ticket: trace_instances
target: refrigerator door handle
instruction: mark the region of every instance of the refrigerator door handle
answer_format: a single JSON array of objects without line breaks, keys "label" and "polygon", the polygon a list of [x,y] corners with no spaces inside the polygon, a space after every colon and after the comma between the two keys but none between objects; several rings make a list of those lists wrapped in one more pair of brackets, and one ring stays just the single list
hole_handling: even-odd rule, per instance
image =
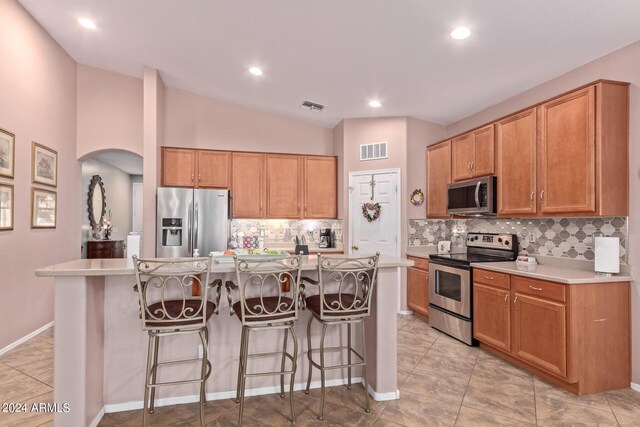
[{"label": "refrigerator door handle", "polygon": [[192,241],[193,237],[192,230],[192,219],[193,215],[192,204],[190,201],[188,210],[189,214],[188,217],[187,232],[188,250],[189,254],[192,254]]},{"label": "refrigerator door handle", "polygon": [[198,249],[198,224],[199,220],[198,211],[198,203],[196,200],[195,204],[194,219],[194,245],[194,249]]}]

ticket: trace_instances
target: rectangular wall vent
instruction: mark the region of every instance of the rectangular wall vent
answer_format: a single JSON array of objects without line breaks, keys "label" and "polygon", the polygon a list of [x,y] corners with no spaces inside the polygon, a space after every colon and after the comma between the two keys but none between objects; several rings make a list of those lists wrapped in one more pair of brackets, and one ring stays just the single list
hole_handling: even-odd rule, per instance
[{"label": "rectangular wall vent", "polygon": [[360,161],[368,160],[383,159],[388,158],[387,142],[376,142],[378,143],[364,144],[360,145]]},{"label": "rectangular wall vent", "polygon": [[302,109],[306,109],[312,111],[322,111],[325,107],[324,105],[317,103],[305,100],[304,100],[301,106]]}]

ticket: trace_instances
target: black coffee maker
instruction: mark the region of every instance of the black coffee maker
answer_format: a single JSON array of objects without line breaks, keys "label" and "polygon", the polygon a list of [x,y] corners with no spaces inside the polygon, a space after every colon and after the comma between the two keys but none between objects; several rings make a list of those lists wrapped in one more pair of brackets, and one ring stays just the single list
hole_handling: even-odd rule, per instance
[{"label": "black coffee maker", "polygon": [[320,234],[319,247],[322,248],[329,248],[333,247],[332,231],[331,228],[321,228],[320,230]]}]

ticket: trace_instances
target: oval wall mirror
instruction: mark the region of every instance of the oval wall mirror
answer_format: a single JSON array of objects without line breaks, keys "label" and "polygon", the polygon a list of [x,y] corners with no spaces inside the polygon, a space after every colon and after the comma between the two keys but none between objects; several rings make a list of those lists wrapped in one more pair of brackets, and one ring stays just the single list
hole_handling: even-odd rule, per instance
[{"label": "oval wall mirror", "polygon": [[92,230],[102,224],[102,218],[106,213],[106,198],[104,185],[102,179],[99,175],[94,175],[91,180],[89,185],[88,200],[88,208],[89,220]]}]

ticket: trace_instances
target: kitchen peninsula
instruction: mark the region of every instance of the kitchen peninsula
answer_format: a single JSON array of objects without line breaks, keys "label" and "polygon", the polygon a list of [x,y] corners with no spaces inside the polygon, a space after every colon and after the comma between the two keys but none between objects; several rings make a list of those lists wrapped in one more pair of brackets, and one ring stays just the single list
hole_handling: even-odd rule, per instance
[{"label": "kitchen peninsula", "polygon": [[[141,331],[138,299],[133,290],[135,279],[132,259],[83,259],[37,269],[37,277],[55,277],[54,401],[70,403],[71,412],[55,414],[55,425],[90,425],[103,413],[142,408],[144,371],[146,359],[147,335]],[[413,266],[413,261],[381,255],[371,317],[366,321],[367,365],[370,394],[377,400],[393,400],[399,397],[397,378],[397,283],[401,268]],[[229,307],[223,295],[218,314],[209,321],[210,334],[209,355],[214,370],[207,383],[207,400],[216,400],[235,397],[238,352],[240,344],[240,323],[229,315]],[[196,401],[198,396],[197,386],[192,384],[158,390],[157,406]],[[296,389],[301,389],[305,383],[308,366],[306,352],[306,321],[310,313],[302,311],[296,326],[300,349],[296,377]],[[193,337],[177,336],[168,341],[160,355],[160,359],[195,358]],[[247,395],[274,393],[279,391],[277,378],[263,378],[248,379]],[[213,263],[211,269],[212,278],[235,279],[235,269],[232,263]],[[252,342],[252,351],[274,351],[279,344],[274,335],[265,335]],[[160,373],[163,381],[197,375],[197,367],[187,366]],[[317,255],[303,257],[302,268],[305,275],[313,277],[317,268]],[[328,373],[327,385],[346,384],[346,371],[335,370]],[[335,346],[345,333],[332,327],[327,334],[327,346]],[[261,368],[277,370],[280,360],[265,358]],[[313,377],[312,387],[318,387],[318,378]],[[319,330],[311,332],[316,340]],[[358,382],[359,369],[353,377]]]}]

